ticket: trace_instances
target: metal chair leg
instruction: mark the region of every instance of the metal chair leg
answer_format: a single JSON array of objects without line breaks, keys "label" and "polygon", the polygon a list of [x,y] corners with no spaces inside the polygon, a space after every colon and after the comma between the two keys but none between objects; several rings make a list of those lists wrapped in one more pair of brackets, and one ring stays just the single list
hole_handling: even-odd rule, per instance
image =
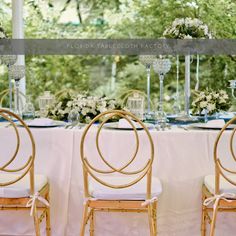
[{"label": "metal chair leg", "polygon": [[88,204],[87,202],[84,206],[83,213],[83,217],[81,225],[80,236],[84,236],[85,232],[86,221],[88,213]]},{"label": "metal chair leg", "polygon": [[154,236],[154,229],[153,225],[152,212],[152,205],[150,205],[152,204],[148,205],[148,214],[149,224],[150,232],[150,236]]},{"label": "metal chair leg", "polygon": [[33,213],[34,222],[35,232],[36,236],[40,236],[40,225],[38,217],[37,208],[35,205]]},{"label": "metal chair leg", "polygon": [[91,210],[90,223],[90,236],[94,236],[94,215],[95,213],[93,209]]},{"label": "metal chair leg", "polygon": [[[51,206],[47,207],[46,212],[46,236],[51,236],[51,229],[50,214],[50,207]],[[50,202],[49,195],[50,194],[47,194],[46,199],[49,203]]]},{"label": "metal chair leg", "polygon": [[154,236],[158,235],[157,234],[157,202],[154,202],[153,205],[152,209],[153,213],[152,222],[153,220],[153,230]]}]

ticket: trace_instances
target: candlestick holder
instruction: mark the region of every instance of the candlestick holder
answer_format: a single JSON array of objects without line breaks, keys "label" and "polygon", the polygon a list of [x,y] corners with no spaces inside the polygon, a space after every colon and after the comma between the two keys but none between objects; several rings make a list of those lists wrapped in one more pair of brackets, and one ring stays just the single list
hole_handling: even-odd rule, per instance
[{"label": "candlestick holder", "polygon": [[21,116],[20,103],[19,105],[20,97],[19,87],[20,79],[22,79],[25,75],[25,66],[21,65],[13,65],[9,67],[9,77],[15,80],[15,86],[16,96],[15,94],[16,99],[15,108],[14,112],[18,115]]},{"label": "candlestick holder", "polygon": [[154,61],[156,58],[156,56],[152,55],[140,55],[139,59],[142,64],[146,67],[147,79],[147,111],[145,116],[148,117],[150,116],[151,111],[151,107],[150,90],[150,82],[151,76],[150,78],[151,66],[152,66]]},{"label": "candlestick holder", "polygon": [[167,119],[166,114],[164,111],[163,106],[163,102],[164,88],[163,90],[164,77],[167,72],[169,72],[169,71],[171,67],[171,61],[168,59],[156,59],[153,64],[154,71],[159,75],[160,87],[160,96],[158,114],[158,118],[157,122],[163,127],[164,126],[166,126]]},{"label": "candlestick holder", "polygon": [[[9,72],[9,67],[15,64],[17,60],[17,56],[15,55],[1,55],[0,58],[1,59],[1,63],[7,66]],[[9,107],[11,111],[13,106],[12,104],[13,102],[13,95],[12,97],[13,93],[12,84],[11,78],[8,73],[9,92]]]}]

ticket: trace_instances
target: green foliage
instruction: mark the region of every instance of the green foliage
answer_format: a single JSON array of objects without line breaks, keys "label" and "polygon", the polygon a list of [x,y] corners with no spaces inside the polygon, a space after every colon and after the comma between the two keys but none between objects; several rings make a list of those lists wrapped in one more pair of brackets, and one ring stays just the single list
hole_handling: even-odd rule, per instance
[{"label": "green foliage", "polygon": [[[236,39],[236,2],[232,0],[151,0],[116,0],[112,1],[106,0],[80,0],[58,1],[47,0],[43,1],[26,0],[24,8],[25,14],[25,38],[32,38],[113,38],[161,38],[165,29],[171,25],[174,19],[188,17],[197,18],[207,25],[215,38],[223,38]],[[138,89],[146,92],[146,70],[138,61],[138,56],[121,56],[116,64],[117,68],[116,75],[116,88],[113,92],[111,85],[111,71],[116,57],[110,56],[68,56],[26,56],[27,74],[27,93],[32,94],[35,100],[44,90],[50,90],[54,93],[63,89],[71,89],[79,91],[89,91],[93,94],[100,95],[105,94],[111,96],[116,96],[129,89]],[[215,90],[228,87],[228,80],[235,79],[236,71],[235,62],[236,56],[200,56],[200,90],[207,88]],[[171,111],[176,88],[176,70],[175,57],[170,57],[172,64],[171,70],[166,76],[164,82],[165,86],[166,102],[167,109]],[[11,4],[9,0],[0,0],[0,23],[11,38]],[[159,91],[159,82],[158,77],[152,70],[151,79],[151,93],[153,98],[157,98]],[[183,95],[184,75],[184,57],[180,57],[180,91]],[[7,77],[6,70],[0,69],[1,78],[0,83],[0,89],[7,88]],[[196,57],[193,57],[191,68],[191,87],[195,86]],[[73,7],[77,20],[65,22],[62,19]]]}]

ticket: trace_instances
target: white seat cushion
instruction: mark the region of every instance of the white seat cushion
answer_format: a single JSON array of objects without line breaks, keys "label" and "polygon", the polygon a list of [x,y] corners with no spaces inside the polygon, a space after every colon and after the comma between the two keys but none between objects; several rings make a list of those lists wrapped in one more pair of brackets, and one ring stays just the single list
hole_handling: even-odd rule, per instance
[{"label": "white seat cushion", "polygon": [[[236,186],[233,185],[226,180],[222,177],[220,179],[220,193],[235,193],[236,195]],[[207,187],[209,191],[213,194],[215,193],[215,175],[207,175],[209,176],[205,176],[204,181],[205,186]],[[236,175],[228,175],[229,179],[234,180],[232,181],[236,182]]]},{"label": "white seat cushion", "polygon": [[[146,178],[144,178],[136,184],[130,187],[121,189],[115,189],[104,186],[94,180],[90,180],[89,185],[89,191],[92,196],[93,197],[97,199],[104,200],[145,200],[146,198]],[[134,178],[126,177],[103,177],[102,180],[107,183],[117,185],[126,184],[132,181],[133,179]],[[152,197],[156,197],[161,194],[162,190],[162,186],[160,180],[157,178],[152,177]]]},{"label": "white seat cushion", "polygon": [[[30,195],[30,178],[28,174],[27,174],[24,178],[15,183],[14,184],[2,187],[0,187],[0,198],[16,198],[29,197]],[[42,175],[35,175],[35,192],[37,192],[41,190],[47,183],[47,177]],[[12,174],[0,174],[0,182],[8,182],[8,181],[16,179],[16,176],[18,175]]]}]

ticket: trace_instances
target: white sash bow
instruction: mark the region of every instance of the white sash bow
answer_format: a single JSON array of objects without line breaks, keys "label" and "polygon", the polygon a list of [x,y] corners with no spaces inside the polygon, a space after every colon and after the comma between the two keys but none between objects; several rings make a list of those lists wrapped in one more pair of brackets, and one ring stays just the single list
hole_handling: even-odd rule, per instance
[{"label": "white sash bow", "polygon": [[233,201],[229,199],[236,198],[236,195],[233,193],[223,193],[219,195],[217,195],[217,194],[213,196],[206,199],[205,200],[203,204],[206,206],[211,205],[209,204],[214,203],[213,207],[214,211],[215,211],[218,206],[220,200],[224,200],[228,202],[232,202]]},{"label": "white sash bow", "polygon": [[153,197],[153,198],[145,200],[146,201],[142,203],[141,206],[145,206],[144,207],[153,203],[157,201],[159,199],[157,197]]},{"label": "white sash bow", "polygon": [[39,192],[34,193],[36,194],[30,196],[30,200],[27,202],[26,207],[31,207],[30,214],[31,217],[33,214],[34,207],[36,206],[36,200],[40,201],[40,202],[49,207],[49,203],[46,199],[41,196],[40,196]]}]

